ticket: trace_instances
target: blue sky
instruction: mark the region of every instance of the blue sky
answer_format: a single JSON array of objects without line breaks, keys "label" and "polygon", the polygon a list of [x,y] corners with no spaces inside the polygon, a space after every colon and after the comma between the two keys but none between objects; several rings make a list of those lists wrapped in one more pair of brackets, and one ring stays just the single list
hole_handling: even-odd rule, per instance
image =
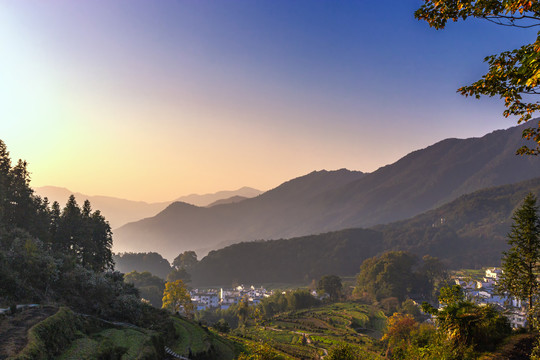
[{"label": "blue sky", "polygon": [[169,200],[183,194],[212,192],[247,185],[265,190],[313,170],[343,168],[372,171],[416,150],[448,137],[472,137],[515,125],[515,120],[502,118],[503,104],[497,99],[469,100],[456,93],[456,89],[479,78],[487,70],[483,57],[534,41],[535,31],[499,27],[479,20],[452,24],[440,32],[413,18],[422,1],[405,0],[381,2],[367,1],[266,0],[224,1],[103,1],[7,1],[0,0],[0,111],[0,133],[14,157],[22,157],[29,161],[34,186],[50,185],[65,186],[74,191],[151,201]]}]

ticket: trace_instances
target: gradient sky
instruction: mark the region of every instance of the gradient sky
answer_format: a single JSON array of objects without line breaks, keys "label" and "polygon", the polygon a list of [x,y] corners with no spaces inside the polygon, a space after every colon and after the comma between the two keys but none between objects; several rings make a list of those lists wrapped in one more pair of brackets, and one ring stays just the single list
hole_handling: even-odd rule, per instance
[{"label": "gradient sky", "polygon": [[374,1],[260,0],[128,0],[48,1],[0,0],[0,136],[14,157],[28,160],[34,186],[53,185],[92,195],[107,195],[145,201],[170,200],[189,193],[205,193],[248,186],[266,190],[313,170],[346,168],[368,172],[390,163],[410,152],[449,137],[472,137],[515,125],[515,120],[502,118],[503,105],[498,99],[472,100],[458,95],[456,89],[479,78],[487,70],[483,57],[533,41],[537,31],[502,28],[483,21],[460,22],[438,32],[412,16],[422,1],[410,0]]}]

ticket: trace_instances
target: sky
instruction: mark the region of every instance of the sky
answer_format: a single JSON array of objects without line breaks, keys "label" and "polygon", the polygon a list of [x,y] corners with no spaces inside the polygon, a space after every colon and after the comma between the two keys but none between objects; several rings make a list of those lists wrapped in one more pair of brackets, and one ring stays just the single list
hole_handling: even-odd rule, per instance
[{"label": "sky", "polygon": [[369,172],[393,162],[408,153],[449,137],[475,137],[515,125],[515,120],[502,117],[503,105],[499,99],[469,99],[456,93],[457,88],[477,80],[488,69],[483,57],[535,41],[536,31],[500,27],[482,20],[453,23],[438,32],[413,16],[422,1],[410,0],[371,1],[327,0],[79,0],[0,0],[0,139],[6,143],[13,159],[28,160],[33,186],[55,185],[90,195],[105,195],[150,202],[171,200],[190,193],[209,193],[248,186],[267,191],[283,182],[316,170],[348,169]]}]

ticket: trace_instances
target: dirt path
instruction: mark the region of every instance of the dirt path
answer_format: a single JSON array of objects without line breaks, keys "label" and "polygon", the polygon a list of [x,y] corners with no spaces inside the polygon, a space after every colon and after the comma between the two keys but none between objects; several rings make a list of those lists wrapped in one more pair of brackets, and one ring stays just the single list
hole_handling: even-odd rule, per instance
[{"label": "dirt path", "polygon": [[57,312],[58,308],[46,306],[48,307],[35,308],[27,309],[13,315],[8,315],[2,319],[0,317],[0,359],[5,359],[8,357],[13,356],[22,350],[27,343],[27,332],[34,325]]},{"label": "dirt path", "polygon": [[523,334],[519,335],[512,336],[512,338],[490,357],[490,360],[529,360],[531,351],[536,344],[537,336],[536,334]]}]

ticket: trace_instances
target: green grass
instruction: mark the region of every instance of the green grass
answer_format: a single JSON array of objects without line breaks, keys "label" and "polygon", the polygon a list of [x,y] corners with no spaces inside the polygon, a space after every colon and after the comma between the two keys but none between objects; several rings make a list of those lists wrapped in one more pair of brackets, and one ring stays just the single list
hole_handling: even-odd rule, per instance
[{"label": "green grass", "polygon": [[114,354],[121,357],[122,360],[141,359],[150,359],[157,356],[152,343],[152,336],[153,332],[145,330],[133,329],[107,329],[100,332],[89,335],[85,335],[74,341],[71,345],[59,358],[61,360],[94,359],[99,358],[105,358]]},{"label": "green grass", "polygon": [[206,329],[190,321],[176,317],[173,317],[174,325],[178,338],[170,347],[174,351],[185,356],[189,355],[190,349],[192,354],[195,354],[210,351],[211,347],[215,348],[215,353],[213,354],[213,358],[226,360],[235,358],[235,356],[238,351],[235,347],[234,343],[218,335],[211,330],[206,328]]},{"label": "green grass", "polygon": [[95,359],[97,356],[97,347],[100,345],[95,341],[88,337],[84,337],[74,341],[70,347],[59,357],[59,360],[78,360],[76,359],[86,360]]},{"label": "green grass", "polygon": [[75,314],[68,308],[62,307],[57,313],[38,323],[30,329],[28,345],[14,358],[19,360],[49,358],[68,360],[77,359],[120,358],[124,360],[137,359],[153,359],[160,356],[162,349],[155,346],[159,343],[158,334],[150,330],[112,327],[108,324],[96,319],[92,319]]}]

